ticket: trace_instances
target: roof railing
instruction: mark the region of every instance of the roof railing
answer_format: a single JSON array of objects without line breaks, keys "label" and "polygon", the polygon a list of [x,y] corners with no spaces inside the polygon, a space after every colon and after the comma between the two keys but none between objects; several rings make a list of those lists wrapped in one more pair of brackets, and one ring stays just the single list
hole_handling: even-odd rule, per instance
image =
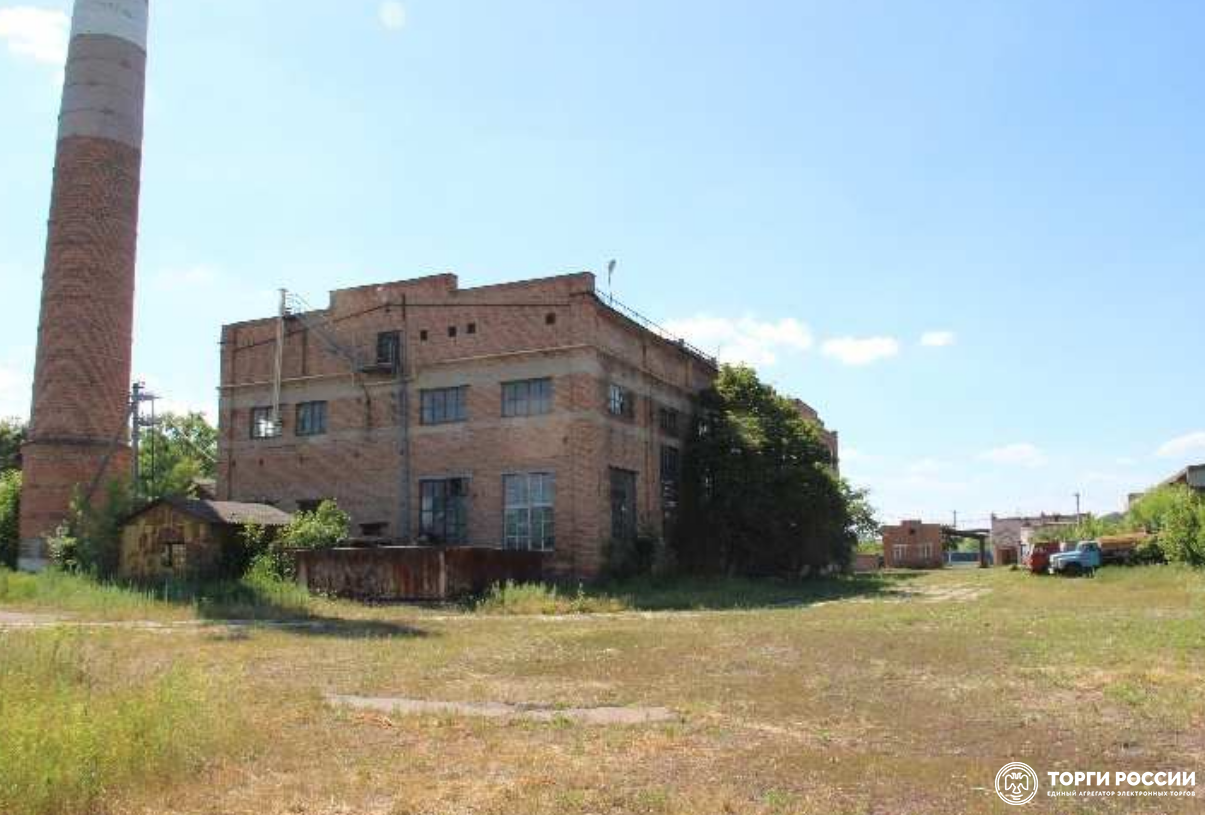
[{"label": "roof railing", "polygon": [[714,367],[719,367],[717,358],[704,352],[668,330],[654,321],[632,308],[608,295],[606,296],[596,293],[595,297],[600,303],[639,325],[665,341],[674,345]]}]

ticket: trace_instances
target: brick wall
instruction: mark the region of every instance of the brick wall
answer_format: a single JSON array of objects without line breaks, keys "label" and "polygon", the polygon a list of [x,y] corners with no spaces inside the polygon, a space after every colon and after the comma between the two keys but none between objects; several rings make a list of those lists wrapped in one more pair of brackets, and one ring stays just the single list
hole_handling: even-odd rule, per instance
[{"label": "brick wall", "polygon": [[[499,546],[503,538],[503,475],[545,471],[556,475],[556,549],[545,561],[550,574],[592,578],[603,568],[611,526],[610,468],[636,473],[636,512],[641,527],[661,528],[660,456],[663,443],[681,448],[689,423],[693,395],[710,384],[716,371],[711,364],[648,331],[603,305],[594,295],[592,274],[580,274],[463,290],[451,274],[333,292],[328,310],[288,321],[282,370],[282,436],[271,439],[251,439],[251,408],[270,405],[277,321],[269,319],[225,326],[222,335],[222,385],[220,411],[219,499],[271,502],[291,511],[302,501],[335,498],[356,524],[386,524],[386,536],[407,542],[418,537],[421,481],[428,478],[463,477],[468,481],[468,543]],[[407,376],[402,384],[388,368],[353,375],[351,365],[305,324],[321,321],[325,333],[366,361],[374,361],[378,332],[401,332]],[[502,417],[502,382],[548,377],[553,381],[553,411],[545,416]],[[421,424],[421,391],[447,387],[467,387],[468,422],[428,426]],[[328,431],[321,436],[297,437],[295,430],[295,404],[310,401],[328,402]],[[620,384],[637,396],[632,417],[613,417],[606,409],[609,384]],[[658,407],[671,407],[681,414],[681,435],[667,438],[658,428]],[[399,415],[403,386],[409,406],[409,440],[405,443]],[[409,447],[409,486],[403,495],[404,445]]]}]

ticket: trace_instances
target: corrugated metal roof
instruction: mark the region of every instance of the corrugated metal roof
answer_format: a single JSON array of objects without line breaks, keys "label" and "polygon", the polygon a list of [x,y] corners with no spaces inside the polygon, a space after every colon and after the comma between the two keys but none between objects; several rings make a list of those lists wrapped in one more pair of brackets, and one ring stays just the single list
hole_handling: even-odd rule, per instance
[{"label": "corrugated metal roof", "polygon": [[277,527],[287,525],[292,519],[291,515],[273,506],[261,504],[180,498],[166,498],[155,502],[130,517],[135,517],[156,506],[165,504],[180,512],[210,523],[229,525],[240,525],[252,523],[264,526]]}]

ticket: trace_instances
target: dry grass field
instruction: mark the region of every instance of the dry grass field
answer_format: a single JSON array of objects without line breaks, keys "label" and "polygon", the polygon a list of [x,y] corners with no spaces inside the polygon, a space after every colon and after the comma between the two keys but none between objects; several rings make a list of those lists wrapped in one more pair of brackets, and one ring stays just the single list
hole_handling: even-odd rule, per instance
[{"label": "dry grass field", "polygon": [[[46,732],[54,732],[73,699],[96,712],[131,703],[144,721],[170,720],[177,736],[172,760],[155,761],[165,748],[162,732],[136,750],[62,753],[62,760],[101,762],[74,796],[16,796],[39,785],[39,772],[16,772],[13,761],[37,768],[38,740],[0,742],[0,810],[18,815],[53,813],[260,815],[418,815],[422,813],[818,813],[984,813],[1012,811],[993,792],[994,773],[1009,760],[1026,761],[1042,774],[1043,795],[1020,812],[1201,812],[1205,785],[1194,799],[1046,799],[1046,770],[1187,770],[1205,780],[1205,575],[1167,567],[1104,570],[1096,579],[1064,580],[1002,570],[961,570],[745,592],[713,585],[711,592],[640,592],[620,598],[573,597],[569,608],[600,613],[505,613],[507,602],[471,608],[372,607],[313,600],[289,622],[230,623],[193,606],[117,594],[100,601],[71,600],[10,575],[0,587],[0,660],[37,659],[54,639],[54,705],[31,690],[24,702],[26,720],[45,702]],[[411,714],[331,706],[327,694],[515,705],[547,715],[485,718],[452,711]],[[556,711],[597,706],[669,708],[674,720],[631,725],[586,723]],[[0,722],[14,715],[16,702],[0,693]],[[129,730],[97,714],[95,726]],[[148,688],[145,704],[125,698]]]}]

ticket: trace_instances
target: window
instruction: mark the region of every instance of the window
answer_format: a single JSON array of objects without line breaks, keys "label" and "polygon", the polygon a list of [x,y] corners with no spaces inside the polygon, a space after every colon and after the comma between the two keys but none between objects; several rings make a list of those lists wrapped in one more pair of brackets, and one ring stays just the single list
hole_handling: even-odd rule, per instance
[{"label": "window", "polygon": [[324,499],[299,499],[296,503],[298,512],[312,513],[317,511],[323,500]]},{"label": "window", "polygon": [[621,416],[625,418],[633,418],[635,414],[635,393],[617,384],[612,383],[609,387],[608,394],[608,410],[612,415]]},{"label": "window", "polygon": [[555,475],[550,473],[534,473],[509,475],[503,477],[504,501],[504,546],[509,549],[544,551],[553,551],[555,544],[554,509],[555,497]]},{"label": "window", "polygon": [[905,561],[907,548],[906,545],[900,544],[895,544],[893,547],[893,562],[898,563]]},{"label": "window", "polygon": [[660,431],[665,435],[676,437],[679,435],[680,419],[680,412],[675,409],[667,407],[660,407],[658,413],[658,420]]},{"label": "window", "polygon": [[932,556],[932,544],[928,543],[924,543],[919,545],[919,555],[921,559],[926,560],[930,559]]},{"label": "window", "polygon": [[421,423],[425,425],[431,425],[467,421],[467,386],[450,388],[427,390],[421,391]]},{"label": "window", "polygon": [[557,321],[557,317],[556,313],[550,312],[545,315],[545,323],[550,326],[555,325]]},{"label": "window", "polygon": [[396,331],[381,332],[377,334],[376,355],[377,364],[395,366],[400,361],[400,333]]},{"label": "window", "polygon": [[447,330],[449,338],[456,338],[458,333],[458,328],[455,326],[449,326]]},{"label": "window", "polygon": [[429,338],[429,334],[428,330],[424,329],[420,331],[420,341],[427,342]]},{"label": "window", "polygon": [[272,407],[256,407],[251,409],[250,434],[252,439],[266,439],[275,437],[279,434],[279,430],[272,416]]},{"label": "window", "polygon": [[327,430],[327,402],[323,401],[301,403],[296,406],[296,419],[295,432],[297,436],[309,436],[325,434]]},{"label": "window", "polygon": [[552,379],[535,379],[503,383],[503,395],[502,416],[509,417],[537,415],[551,413],[553,396]]},{"label": "window", "polygon": [[427,541],[437,544],[462,544],[467,542],[467,526],[468,480],[463,478],[424,480],[420,481],[421,503],[420,533]]},{"label": "window", "polygon": [[469,322],[466,327],[466,333],[469,335],[475,335],[477,332],[477,324],[474,322]]},{"label": "window", "polygon": [[637,529],[636,506],[636,473],[612,467],[610,471],[611,493],[611,536],[614,541],[635,542]]},{"label": "window", "polygon": [[388,524],[385,522],[372,522],[360,524],[360,532],[363,537],[368,537],[372,538],[379,537],[383,537]]},{"label": "window", "polygon": [[680,451],[675,447],[666,445],[661,447],[660,466],[660,473],[662,489],[662,503],[663,519],[666,524],[671,524],[676,516],[679,497],[679,489],[681,466],[681,460]]}]

